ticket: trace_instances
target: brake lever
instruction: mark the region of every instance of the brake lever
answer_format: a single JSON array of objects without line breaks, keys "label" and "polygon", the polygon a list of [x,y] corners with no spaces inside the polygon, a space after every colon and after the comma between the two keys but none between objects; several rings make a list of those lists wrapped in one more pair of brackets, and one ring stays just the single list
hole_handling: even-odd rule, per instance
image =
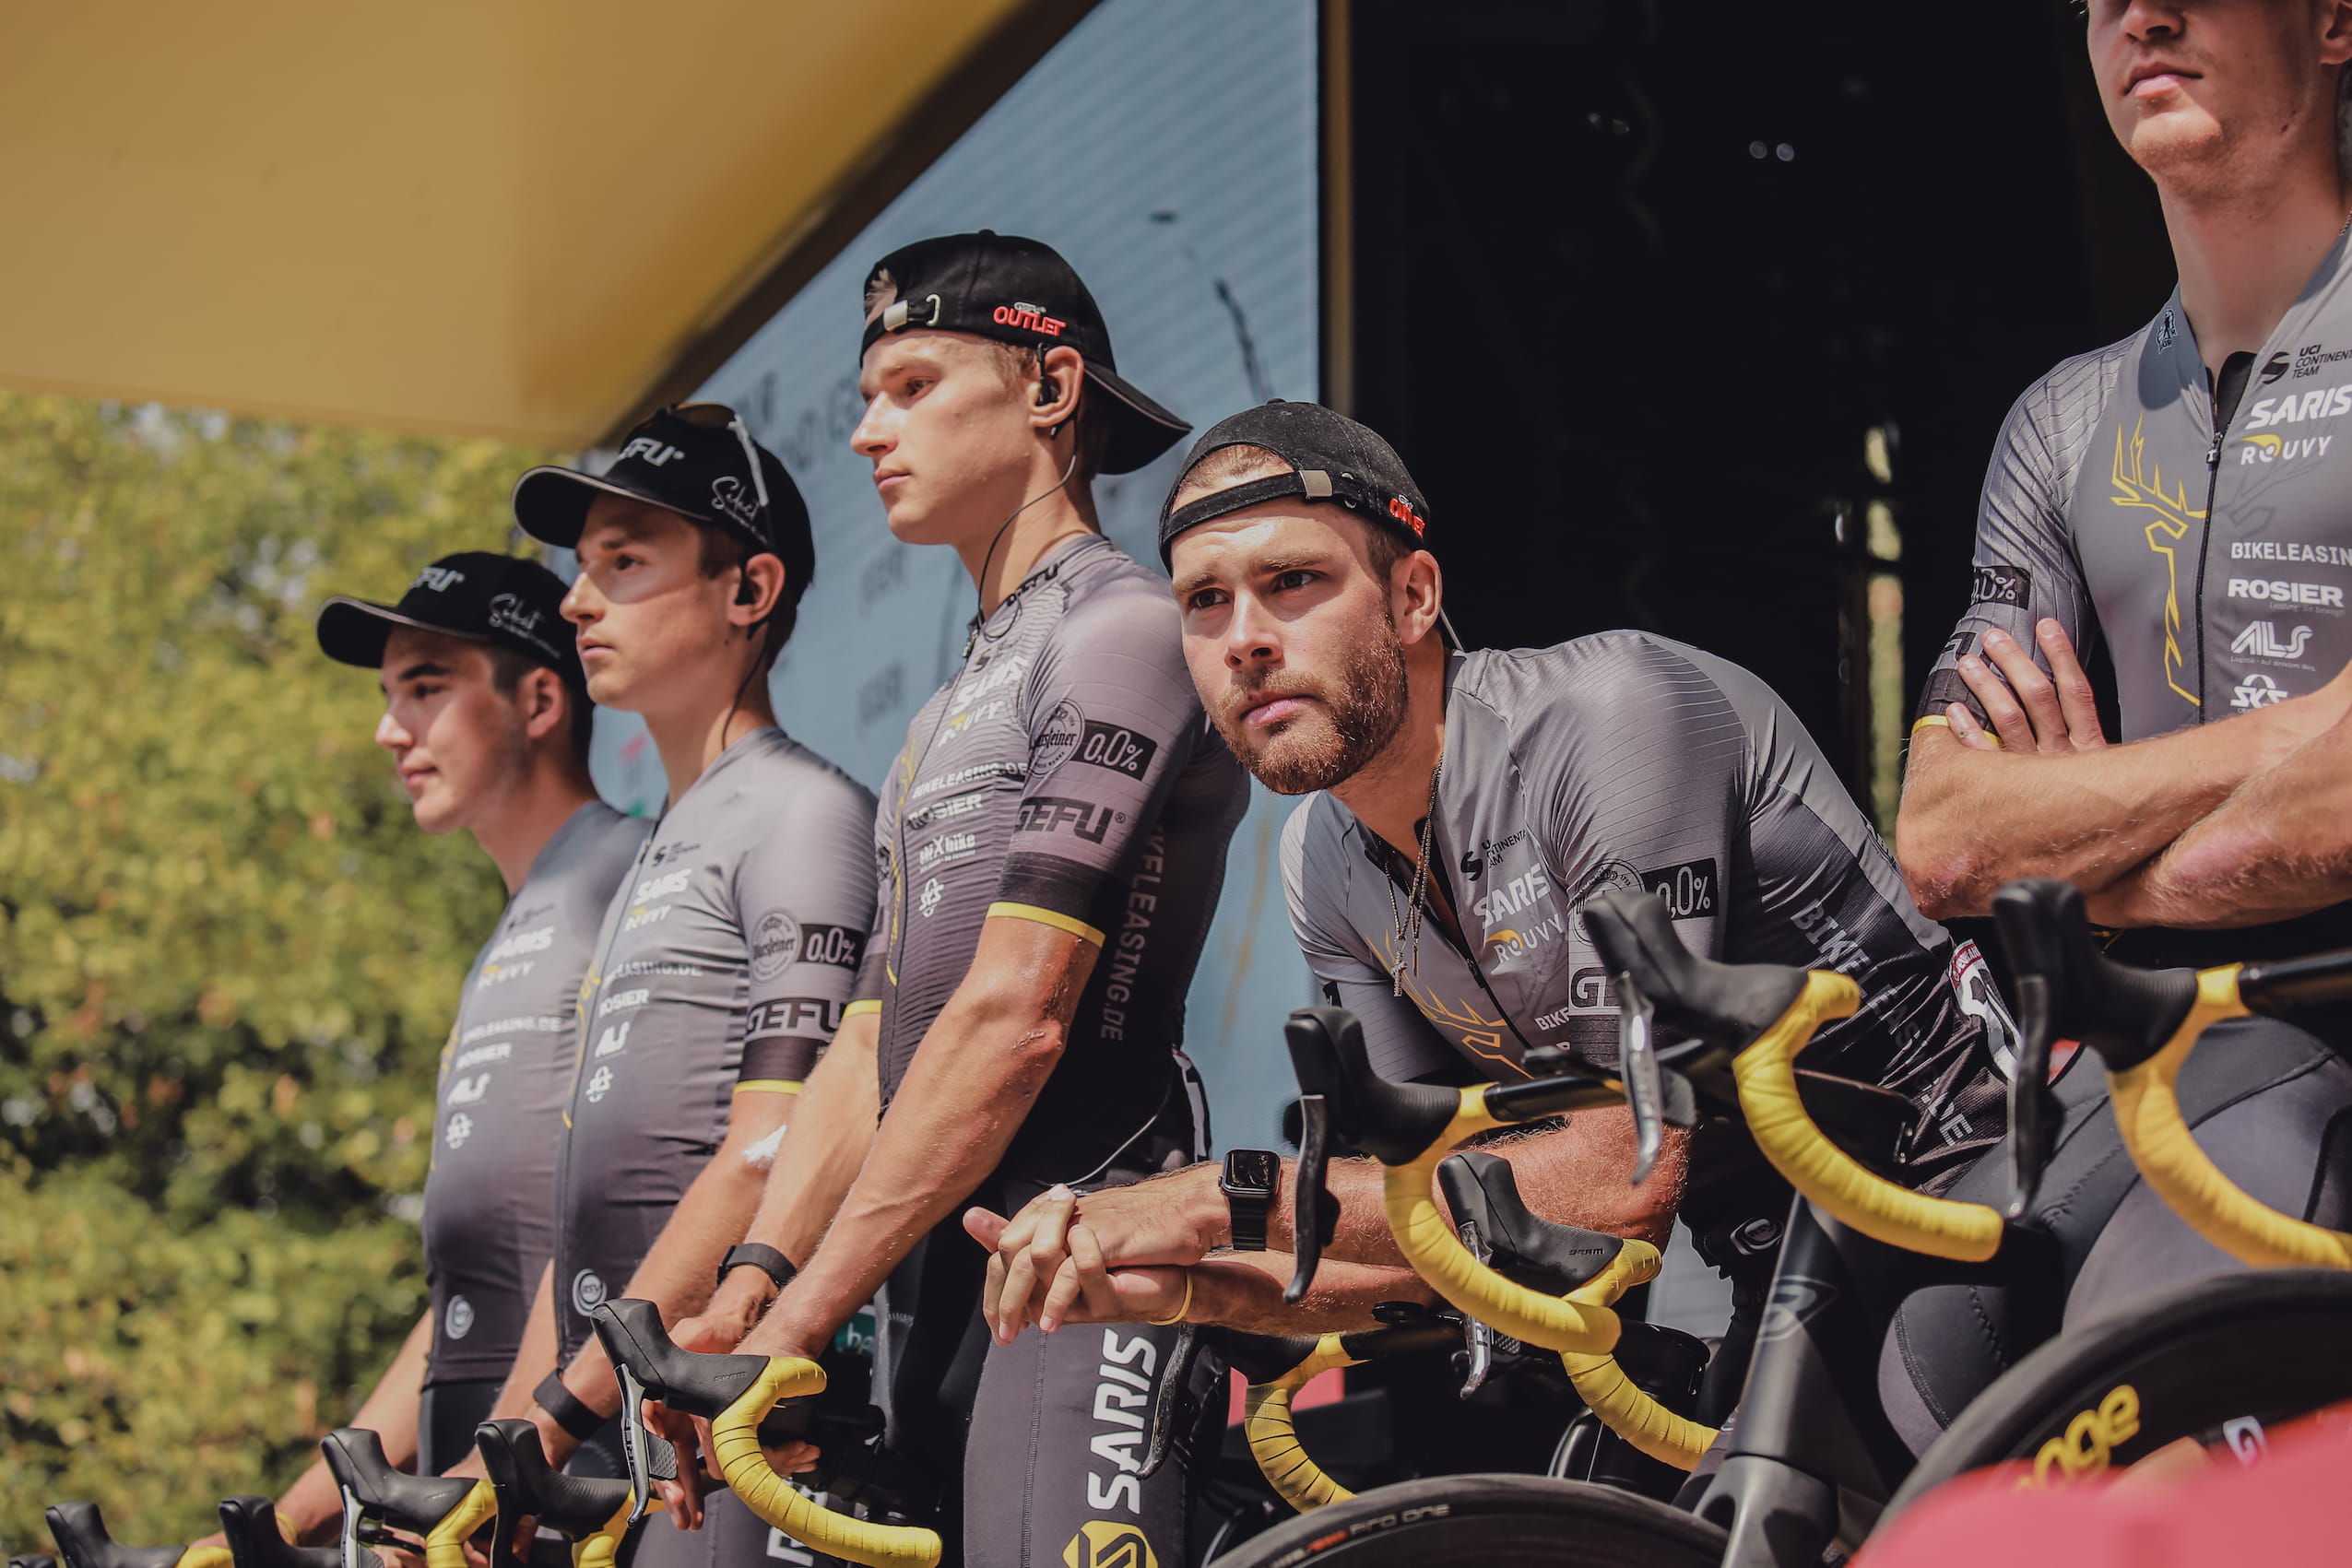
[{"label": "brake lever", "polygon": [[2024,1219],[2035,1200],[2061,1116],[2055,1097],[2048,1087],[2050,1059],[2057,1025],[2055,999],[2049,975],[2027,972],[2016,976],[2019,1035],[2015,1061],[2015,1074],[2009,1086],[2010,1197],[2003,1216],[2013,1222]]},{"label": "brake lever", "polygon": [[1622,1024],[1620,1070],[1636,1126],[1637,1152],[1631,1184],[1637,1186],[1647,1180],[1662,1148],[1666,1114],[1665,1096],[1654,1036],[1655,1008],[1635,984],[1629,973],[1620,973],[1612,978],[1619,1001]]},{"label": "brake lever", "polygon": [[624,1464],[631,1485],[631,1512],[624,1524],[634,1527],[650,1514],[654,1495],[654,1481],[678,1479],[678,1458],[674,1447],[644,1426],[642,1409],[649,1391],[624,1362],[615,1359],[622,1393],[621,1432]]},{"label": "brake lever", "polygon": [[1339,1204],[1326,1185],[1330,1149],[1330,1103],[1322,1094],[1304,1094],[1299,1100],[1302,1126],[1300,1156],[1296,1164],[1293,1197],[1294,1272],[1282,1295],[1286,1304],[1298,1305],[1313,1284],[1322,1250],[1335,1233]]},{"label": "brake lever", "polygon": [[[1458,1397],[1467,1401],[1481,1388],[1493,1368],[1494,1331],[1487,1324],[1465,1315],[1461,1318],[1464,1376]],[[1463,1245],[1483,1266],[1491,1263],[1493,1249],[1482,1233],[1474,1218],[1461,1221],[1457,1230]]]}]

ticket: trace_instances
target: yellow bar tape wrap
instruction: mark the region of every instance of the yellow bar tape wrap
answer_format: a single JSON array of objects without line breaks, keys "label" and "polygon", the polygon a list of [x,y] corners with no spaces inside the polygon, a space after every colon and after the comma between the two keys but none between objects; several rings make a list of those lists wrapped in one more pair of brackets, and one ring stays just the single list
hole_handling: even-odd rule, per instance
[{"label": "yellow bar tape wrap", "polygon": [[[627,1533],[629,1517],[634,1507],[635,1498],[632,1491],[622,1502],[615,1513],[593,1532],[575,1540],[572,1547],[573,1568],[614,1568],[620,1547]],[[657,1497],[650,1504],[649,1513],[664,1512],[666,1504]]]},{"label": "yellow bar tape wrap", "polygon": [[1305,1451],[1294,1432],[1290,1404],[1296,1390],[1324,1371],[1358,1363],[1344,1351],[1339,1333],[1323,1334],[1314,1351],[1294,1367],[1268,1383],[1249,1385],[1245,1393],[1245,1433],[1251,1454],[1264,1478],[1282,1499],[1301,1513],[1355,1495],[1324,1472]]},{"label": "yellow bar tape wrap", "polygon": [[1615,1345],[1620,1332],[1618,1315],[1607,1307],[1583,1305],[1519,1287],[1483,1264],[1465,1248],[1432,1194],[1435,1167],[1463,1139],[1502,1125],[1484,1107],[1485,1084],[1462,1089],[1460,1108],[1445,1130],[1412,1162],[1384,1171],[1385,1210],[1390,1231],[1406,1259],[1431,1287],[1458,1309],[1521,1341],[1562,1352],[1605,1353]]},{"label": "yellow bar tape wrap", "polygon": [[[226,1548],[192,1548],[183,1552],[173,1568],[232,1568],[234,1559]],[[280,1535],[290,1542],[295,1539],[295,1532],[290,1527],[291,1521],[280,1514]]]},{"label": "yellow bar tape wrap", "polygon": [[2148,1061],[2109,1078],[2111,1102],[2124,1143],[2148,1185],[2204,1240],[2252,1267],[2352,1268],[2352,1237],[2287,1215],[2252,1197],[2213,1164],[2182,1118],[2175,1089],[2180,1069],[2202,1032],[2214,1022],[2248,1014],[2238,994],[2239,964],[2200,973],[2196,1000],[2172,1038]]},{"label": "yellow bar tape wrap", "polygon": [[466,1568],[465,1543],[497,1514],[497,1500],[490,1480],[478,1480],[470,1491],[426,1534],[424,1558],[428,1568]]},{"label": "yellow bar tape wrap", "polygon": [[712,1422],[713,1444],[723,1477],[747,1508],[767,1523],[806,1546],[870,1568],[936,1568],[943,1551],[940,1536],[927,1528],[877,1525],[827,1510],[807,1498],[768,1465],[758,1444],[757,1427],[769,1409],[784,1400],[815,1395],[824,1388],[825,1375],[816,1362],[799,1357],[774,1357],[758,1380]]},{"label": "yellow bar tape wrap", "polygon": [[[1613,1356],[1566,1353],[1562,1358],[1576,1390],[1597,1417],[1641,1453],[1686,1472],[1691,1471],[1720,1432],[1668,1409],[1634,1384]],[[1656,1246],[1637,1239],[1627,1239],[1619,1254],[1601,1275],[1569,1293],[1569,1301],[1609,1306],[1625,1291],[1649,1282],[1659,1272],[1662,1261]]]},{"label": "yellow bar tape wrap", "polygon": [[2004,1227],[1999,1214],[1988,1206],[1932,1198],[1877,1176],[1836,1146],[1809,1117],[1799,1095],[1793,1060],[1822,1023],[1851,1015],[1860,1004],[1859,987],[1846,975],[1814,970],[1795,1002],[1757,1040],[1732,1058],[1734,1077],[1751,1133],[1771,1164],[1801,1193],[1850,1228],[1890,1245],[1956,1261],[1984,1262],[1997,1252]]}]

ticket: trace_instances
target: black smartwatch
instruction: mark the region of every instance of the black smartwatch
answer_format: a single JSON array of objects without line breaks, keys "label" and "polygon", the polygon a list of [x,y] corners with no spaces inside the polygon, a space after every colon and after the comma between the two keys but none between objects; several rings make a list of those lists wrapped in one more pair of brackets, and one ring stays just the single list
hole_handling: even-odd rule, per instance
[{"label": "black smartwatch", "polygon": [[1258,1251],[1266,1249],[1268,1218],[1279,1186],[1281,1169],[1280,1156],[1270,1150],[1241,1149],[1226,1153],[1219,1186],[1228,1204],[1232,1246],[1236,1250]]},{"label": "black smartwatch", "polygon": [[780,1250],[762,1244],[746,1242],[732,1247],[718,1265],[717,1282],[723,1285],[729,1272],[739,1267],[754,1267],[766,1274],[780,1291],[796,1276],[797,1268]]}]

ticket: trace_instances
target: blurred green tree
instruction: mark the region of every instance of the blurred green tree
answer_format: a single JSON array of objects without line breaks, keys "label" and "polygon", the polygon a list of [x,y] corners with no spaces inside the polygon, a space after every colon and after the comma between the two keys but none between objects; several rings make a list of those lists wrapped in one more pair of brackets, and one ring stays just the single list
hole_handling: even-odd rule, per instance
[{"label": "blurred green tree", "polygon": [[514,548],[508,487],[538,454],[488,442],[452,442],[0,394],[0,1546],[47,1549],[41,1507],[64,1497],[100,1502],[120,1540],[176,1542],[209,1532],[219,1496],[280,1486],[365,1390],[423,1303],[415,1199],[425,1172],[433,1067],[465,967],[502,903],[496,872],[467,838],[421,835],[372,735],[379,708],[372,679],[320,655],[311,628],[328,592],[396,596],[421,563],[455,548]]}]

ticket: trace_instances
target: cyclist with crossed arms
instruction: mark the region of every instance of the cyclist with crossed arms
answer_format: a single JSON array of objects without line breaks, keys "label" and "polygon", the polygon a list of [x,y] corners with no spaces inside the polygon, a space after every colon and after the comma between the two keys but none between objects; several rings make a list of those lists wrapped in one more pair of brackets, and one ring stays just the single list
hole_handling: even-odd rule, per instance
[{"label": "cyclist with crossed arms", "polygon": [[[547,1291],[561,1107],[571,1074],[579,984],[602,916],[645,831],[597,798],[586,766],[592,711],[570,629],[559,612],[565,584],[539,563],[480,551],[443,556],[420,572],[396,606],[336,596],[322,608],[316,631],[323,651],[338,662],[378,671],[384,705],[375,741],[390,754],[420,829],[433,834],[467,830],[497,866],[510,896],[496,928],[468,970],[442,1062],[422,1227],[431,1304],[353,1421],[378,1432],[392,1463],[434,1475],[473,1453],[473,1428],[490,1413],[502,1379],[517,1361],[552,1366],[552,1337],[526,1331]],[[343,1515],[337,1485],[322,1460],[302,1474],[278,1504],[303,1539],[330,1539]]]},{"label": "cyclist with crossed arms", "polygon": [[[1601,890],[1644,886],[1665,897],[1684,940],[1710,958],[1839,969],[1861,984],[1862,1008],[1820,1033],[1806,1066],[1899,1091],[1916,1108],[1904,1148],[1914,1183],[1949,1175],[2000,1136],[2008,1020],[1995,1007],[1970,1012],[1956,982],[1980,961],[1913,908],[1892,859],[1795,718],[1760,681],[1725,660],[1641,632],[1612,632],[1513,653],[1449,650],[1427,503],[1389,443],[1356,421],[1311,404],[1276,402],[1228,418],[1194,447],[1162,519],[1192,678],[1221,734],[1262,784],[1304,799],[1285,827],[1282,867],[1297,937],[1330,1001],[1359,1016],[1374,1070],[1395,1080],[1524,1082],[1531,1050],[1554,1048],[1581,1067],[1614,1069],[1620,1021],[1605,971],[1573,910]],[[994,1245],[990,1309],[999,1335],[1099,1317],[1184,1315],[1275,1334],[1364,1326],[1383,1297],[1431,1297],[1404,1268],[1383,1217],[1379,1168],[1365,1159],[1332,1162],[1340,1224],[1326,1256],[1353,1265],[1295,1311],[1279,1301],[1294,1232],[1287,1174],[1242,1180],[1235,1154],[1129,1190],[1041,1199],[1011,1222],[975,1213],[973,1234]],[[1737,1397],[1791,1196],[1734,1122],[1668,1130],[1657,1168],[1637,1186],[1631,1113],[1616,1108],[1498,1144],[1531,1208],[1549,1217],[1662,1244],[1679,1212],[1704,1256],[1733,1279],[1735,1320],[1703,1390],[1701,1419],[1717,1423]]]}]

